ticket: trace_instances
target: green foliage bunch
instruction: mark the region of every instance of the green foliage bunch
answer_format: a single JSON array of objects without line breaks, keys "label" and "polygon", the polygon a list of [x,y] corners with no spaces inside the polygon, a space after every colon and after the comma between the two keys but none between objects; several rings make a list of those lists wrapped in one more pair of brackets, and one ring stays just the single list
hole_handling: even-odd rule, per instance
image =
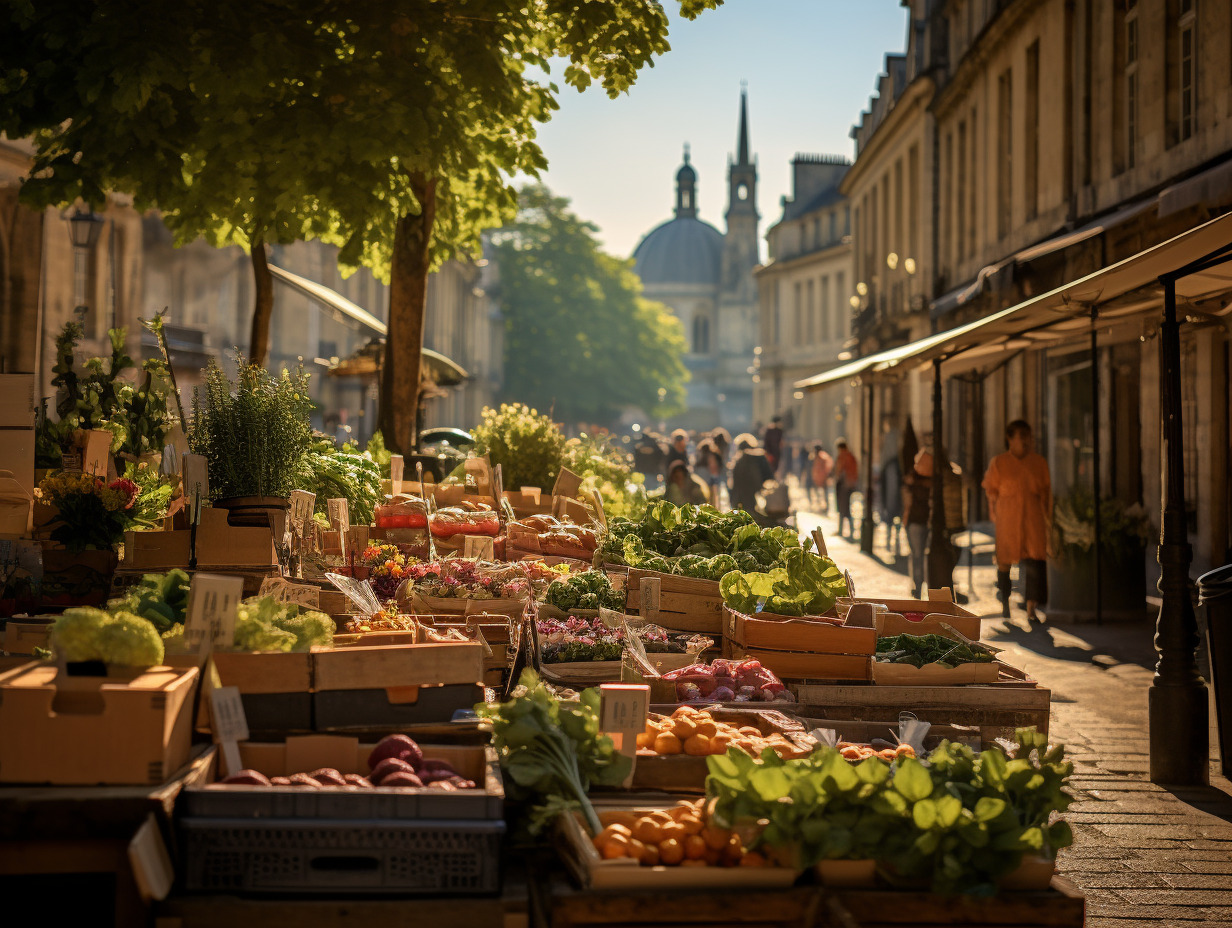
[{"label": "green foliage bunch", "polygon": [[805,867],[827,859],[874,859],[888,866],[900,878],[926,881],[935,893],[994,894],[998,881],[1016,868],[1026,853],[1052,858],[1073,841],[1069,825],[1057,818],[1073,801],[1064,788],[1073,768],[1060,745],[1049,748],[1045,737],[1032,728],[1018,730],[1011,753],[996,747],[978,753],[966,746],[943,741],[924,762],[906,755],[890,763],[874,756],[853,766],[834,748],[822,747],[806,758],[784,760],[768,749],[757,761],[737,749],[708,758],[707,794],[715,800],[713,816],[722,828],[761,827],[756,842],[784,865]]},{"label": "green foliage bunch", "polygon": [[831,558],[811,552],[811,540],[807,540],[805,547],[786,547],[781,554],[781,565],[766,572],[745,573],[733,570],[721,577],[720,590],[726,605],[735,610],[747,614],[762,612],[781,615],[822,615],[834,605],[838,597],[847,595],[847,582]]},{"label": "green foliage bunch", "polygon": [[[1060,558],[1082,556],[1089,552],[1095,543],[1095,498],[1090,488],[1076,483],[1066,495],[1057,499],[1053,509],[1052,538],[1054,551]],[[1100,527],[1099,548],[1117,559],[1140,552],[1150,538],[1150,521],[1143,506],[1139,502],[1129,506],[1114,496],[1100,502]]]},{"label": "green foliage bunch", "polygon": [[565,446],[565,437],[551,417],[523,404],[501,404],[498,410],[486,406],[481,413],[481,423],[474,431],[476,454],[487,455],[492,466],[501,465],[504,486],[514,491],[522,486],[534,486],[550,490],[559,471]]},{"label": "green foliage bunch", "polygon": [[348,502],[348,512],[352,524],[361,525],[371,523],[380,500],[381,476],[380,465],[366,452],[359,452],[355,445],[349,443],[339,447],[333,438],[318,433],[313,436],[310,448],[300,459],[294,479],[295,487],[315,494],[315,514],[327,514],[329,498],[345,498]]},{"label": "green foliage bunch", "polygon": [[210,360],[205,372],[204,392],[194,387],[192,420],[186,433],[191,451],[206,458],[212,499],[247,496],[289,497],[302,458],[311,446],[309,375],[300,369],[293,373],[285,369],[276,375],[259,366],[247,364],[241,356],[236,380],[233,384],[214,359]]},{"label": "green foliage bunch", "polygon": [[598,492],[603,503],[605,513],[608,518],[637,518],[644,512],[647,504],[643,475],[634,473],[632,469],[632,456],[616,443],[613,436],[586,434],[566,441],[562,456],[562,466],[582,477],[582,493],[589,494],[592,490]]}]

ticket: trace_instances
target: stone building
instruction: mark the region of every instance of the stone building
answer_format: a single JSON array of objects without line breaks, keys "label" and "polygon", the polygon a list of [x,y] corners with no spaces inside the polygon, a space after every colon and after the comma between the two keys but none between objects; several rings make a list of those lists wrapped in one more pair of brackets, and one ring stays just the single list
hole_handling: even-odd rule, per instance
[{"label": "stone building", "polygon": [[850,231],[850,206],[838,189],[851,163],[841,156],[799,154],[792,161],[793,195],[783,200],[783,216],[767,230],[769,260],[755,272],[760,304],[759,350],[756,356],[754,380],[754,418],[765,423],[780,413],[788,424],[790,440],[822,443],[833,452],[835,440],[846,434],[852,392],[846,384],[837,384],[822,392],[796,392],[793,383],[815,372],[818,366],[837,363],[850,336],[850,296],[853,270]]},{"label": "stone building", "polygon": [[[878,97],[855,131],[858,154],[842,190],[852,199],[857,284],[866,284],[855,325],[861,353],[867,354],[987,316],[1136,254],[1232,209],[1232,5],[1201,0],[910,0],[905,72],[891,55]],[[1096,327],[1100,429],[1095,435],[1089,326],[1074,324],[1068,338],[1024,343],[949,377],[945,389],[945,440],[951,456],[977,475],[1001,449],[1004,423],[1021,416],[1035,424],[1039,449],[1049,457],[1056,494],[1092,484],[1095,443],[1099,441],[1103,495],[1143,504],[1156,521],[1160,494],[1158,337],[1163,295],[1157,287],[1138,293],[1133,321]],[[1189,307],[1182,342],[1187,506],[1196,573],[1230,559],[1228,302],[1219,307]],[[898,417],[914,411],[917,427],[928,404],[931,371],[920,371],[874,389],[879,409]],[[898,301],[887,288],[885,257],[914,249],[919,290]],[[879,154],[905,141],[908,121],[916,124],[903,152],[903,197],[897,193],[897,155],[888,161]],[[912,187],[911,146],[919,145],[918,186]],[[973,493],[976,516],[982,513],[982,494]]]},{"label": "stone building", "polygon": [[686,394],[686,409],[671,425],[706,430],[721,425],[734,433],[753,427],[752,367],[758,334],[758,303],[753,271],[759,262],[756,164],[750,153],[746,92],[742,91],[736,158],[728,164],[729,191],[725,234],[698,217],[697,190],[698,177],[685,146],[684,163],[677,172],[675,217],[651,230],[634,250],[635,268],[648,298],[665,303],[681,321],[689,348],[684,361],[691,375]]}]

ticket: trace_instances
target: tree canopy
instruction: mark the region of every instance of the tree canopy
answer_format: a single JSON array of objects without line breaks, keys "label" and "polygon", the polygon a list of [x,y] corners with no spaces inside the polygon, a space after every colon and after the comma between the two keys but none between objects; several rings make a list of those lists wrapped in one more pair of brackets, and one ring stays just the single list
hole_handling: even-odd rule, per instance
[{"label": "tree canopy", "polygon": [[[218,246],[317,237],[339,244],[343,266],[365,264],[392,281],[379,420],[391,447],[404,451],[410,443],[417,403],[427,273],[435,262],[478,250],[480,233],[513,218],[517,200],[510,178],[520,173],[536,176],[547,162],[535,140],[536,128],[556,107],[557,85],[541,80],[555,58],[564,58],[563,82],[580,90],[596,82],[612,97],[628,89],[640,69],[668,50],[666,13],[656,0],[406,0],[341,4],[333,0],[216,0],[207,4],[161,0],[84,4],[76,0],[16,0],[0,7],[0,128],[12,137],[33,135],[38,148],[32,180],[22,192],[31,202],[64,205],[79,196],[98,204],[108,189],[134,193],[139,206],[157,206],[181,242],[202,236]],[[679,0],[680,13],[689,20],[723,0]]]},{"label": "tree canopy", "polygon": [[597,227],[571,212],[568,199],[557,197],[541,184],[523,187],[517,220],[493,236],[500,279],[500,304],[506,320],[503,391],[507,398],[542,409],[552,408],[560,421],[609,422],[624,407],[636,407],[658,416],[669,415],[682,404],[687,373],[682,360],[687,347],[680,321],[662,304],[645,299],[631,261],[603,253],[596,238]]}]

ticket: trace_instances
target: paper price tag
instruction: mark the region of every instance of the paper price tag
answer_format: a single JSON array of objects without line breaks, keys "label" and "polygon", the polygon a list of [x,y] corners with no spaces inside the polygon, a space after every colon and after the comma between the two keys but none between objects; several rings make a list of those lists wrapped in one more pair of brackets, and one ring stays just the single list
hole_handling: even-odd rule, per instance
[{"label": "paper price tag", "polygon": [[243,769],[238,748],[238,742],[247,740],[250,735],[239,689],[234,686],[223,686],[210,690],[212,728],[216,739],[222,748],[224,765],[227,773],[231,774]]},{"label": "paper price tag", "polygon": [[192,507],[189,514],[192,522],[198,523],[200,502],[209,498],[208,470],[206,458],[202,455],[186,454],[181,457],[183,490],[184,495]]},{"label": "paper price tag", "polygon": [[660,606],[661,580],[657,578],[641,578],[639,588],[639,612],[644,616],[652,615],[658,613]]},{"label": "paper price tag", "polygon": [[194,575],[190,589],[184,634],[187,650],[199,654],[208,653],[217,644],[228,646],[233,641],[237,607],[242,597],[243,578],[198,572]]},{"label": "paper price tag", "polygon": [[277,602],[299,605],[312,609],[318,609],[320,602],[319,589],[311,585],[294,583],[281,577],[269,577],[263,581],[259,592],[261,596],[272,596]]},{"label": "paper price tag", "polygon": [[327,501],[327,511],[331,529],[341,532],[345,532],[350,528],[348,499],[344,498],[332,498]]},{"label": "paper price tag", "polygon": [[489,536],[465,536],[463,556],[467,558],[485,560],[494,560],[494,539]]},{"label": "paper price tag", "polygon": [[290,498],[290,510],[291,520],[298,533],[302,534],[305,526],[312,520],[315,504],[315,494],[302,490],[292,490]]},{"label": "paper price tag", "polygon": [[174,869],[155,817],[151,812],[136,832],[127,849],[128,858],[141,896],[147,900],[163,900],[169,894],[174,880]]},{"label": "paper price tag", "polygon": [[599,619],[608,627],[614,629],[620,629],[624,624],[626,618],[624,614],[604,607],[600,607],[599,612]]},{"label": "paper price tag", "polygon": [[[601,705],[600,710],[600,730],[612,736],[618,751],[627,756],[636,764],[636,736],[645,729],[649,708],[649,687],[645,685],[605,684],[600,686]],[[626,786],[632,782],[632,767],[625,781]]]},{"label": "paper price tag", "polygon": [[370,534],[370,527],[365,525],[357,525],[350,528],[345,537],[345,556],[349,562],[357,562],[362,560],[364,552],[368,546]]},{"label": "paper price tag", "polygon": [[391,487],[392,495],[398,495],[402,493],[402,487],[405,463],[403,455],[397,454],[392,454],[390,459]]}]

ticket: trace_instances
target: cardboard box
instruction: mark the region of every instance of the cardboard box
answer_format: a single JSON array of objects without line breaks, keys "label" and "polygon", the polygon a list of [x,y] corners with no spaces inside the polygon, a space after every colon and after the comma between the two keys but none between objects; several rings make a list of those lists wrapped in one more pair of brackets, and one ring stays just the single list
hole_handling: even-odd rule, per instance
[{"label": "cardboard box", "polygon": [[53,619],[29,619],[21,621],[10,619],[5,623],[3,643],[3,650],[12,655],[32,655],[35,647],[47,649],[49,633]]},{"label": "cardboard box", "polygon": [[121,565],[123,569],[164,571],[174,568],[188,569],[190,556],[190,532],[186,530],[129,532],[125,532],[124,557]]},{"label": "cardboard box", "polygon": [[193,698],[200,678],[196,668],[153,667],[126,678],[65,676],[53,663],[41,662],[26,665],[0,676],[0,782],[69,785],[141,785],[162,783],[187,762],[190,746]]},{"label": "cardboard box", "polygon": [[[10,471],[0,469],[0,536],[18,536],[25,535],[32,531],[33,498],[31,491]],[[4,435],[0,431],[0,439]]]},{"label": "cardboard box", "polygon": [[0,471],[9,471],[14,479],[20,486],[28,498],[32,499],[36,488],[34,477],[35,447],[35,433],[33,428],[19,429],[0,429]]},{"label": "cardboard box", "polygon": [[196,545],[197,567],[203,570],[218,567],[269,567],[278,565],[272,530],[267,526],[232,526],[228,520],[229,510],[211,507],[202,510],[197,531]]},{"label": "cardboard box", "polygon": [[34,429],[36,420],[35,390],[36,375],[32,373],[0,374],[0,429]]}]

